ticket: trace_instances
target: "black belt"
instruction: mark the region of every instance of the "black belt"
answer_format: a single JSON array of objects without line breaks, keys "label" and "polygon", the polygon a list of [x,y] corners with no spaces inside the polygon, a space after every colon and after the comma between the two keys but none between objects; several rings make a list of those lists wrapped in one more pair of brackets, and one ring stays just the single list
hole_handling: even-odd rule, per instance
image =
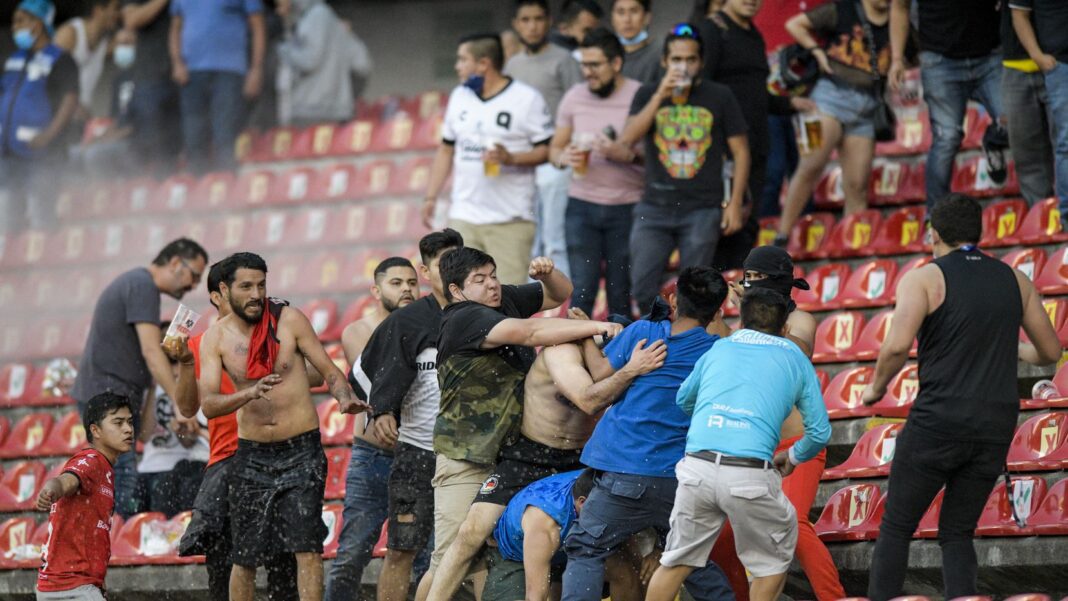
[{"label": "black belt", "polygon": [[751,458],[730,456],[718,452],[710,451],[698,451],[687,453],[687,455],[713,463],[726,466],[765,469],[770,469],[773,467],[772,463],[764,460]]}]

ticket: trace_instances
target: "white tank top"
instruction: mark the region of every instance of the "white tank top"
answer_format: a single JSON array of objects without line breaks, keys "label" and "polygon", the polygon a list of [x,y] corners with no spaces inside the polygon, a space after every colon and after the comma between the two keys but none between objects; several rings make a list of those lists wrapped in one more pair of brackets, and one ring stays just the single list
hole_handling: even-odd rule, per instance
[{"label": "white tank top", "polygon": [[80,86],[79,99],[81,104],[86,107],[90,107],[96,86],[102,74],[107,53],[108,41],[106,37],[98,41],[96,48],[90,48],[84,18],[78,17],[70,20],[76,36],[72,57],[79,68],[79,82]]}]

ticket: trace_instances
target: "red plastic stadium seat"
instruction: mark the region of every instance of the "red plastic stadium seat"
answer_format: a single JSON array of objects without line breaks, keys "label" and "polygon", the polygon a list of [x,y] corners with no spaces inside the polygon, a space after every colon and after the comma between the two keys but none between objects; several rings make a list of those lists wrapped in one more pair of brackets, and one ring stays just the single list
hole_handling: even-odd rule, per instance
[{"label": "red plastic stadium seat", "polygon": [[75,410],[67,414],[54,425],[50,432],[48,437],[38,451],[40,456],[71,456],[86,445],[86,434],[79,411]]},{"label": "red plastic stadium seat", "polygon": [[348,446],[344,447],[327,449],[325,453],[327,461],[327,477],[324,498],[328,500],[337,500],[344,499],[346,483],[346,472],[350,458],[351,450]]},{"label": "red plastic stadium seat", "polygon": [[864,405],[861,400],[863,392],[873,380],[874,371],[872,367],[863,366],[842,371],[834,376],[824,390],[824,400],[830,420],[869,416],[873,414],[872,410]]},{"label": "red plastic stadium seat", "polygon": [[[303,272],[307,257],[290,254],[284,254],[279,256],[268,258],[272,275],[271,284],[271,294],[283,296],[294,293],[297,289],[298,281]],[[310,283],[314,286],[314,280]]]},{"label": "red plastic stadium seat", "polygon": [[847,541],[870,540],[877,535],[883,511],[884,498],[877,485],[871,484],[857,484],[848,486],[834,493],[828,501],[819,518],[813,525],[820,538],[825,541]]},{"label": "red plastic stadium seat", "polygon": [[110,565],[116,566],[133,565],[152,565],[185,563],[176,553],[181,534],[181,525],[172,522],[159,512],[138,513],[126,520],[113,541]]},{"label": "red plastic stadium seat", "polygon": [[1006,598],[1005,601],[1052,601],[1051,597],[1044,594],[1031,593],[1027,594],[1020,594],[1012,596]]},{"label": "red plastic stadium seat", "polygon": [[1025,217],[1017,233],[1019,243],[1027,245],[1047,244],[1053,242],[1060,242],[1068,240],[1068,233],[1062,231],[1062,227],[1058,205],[1058,199],[1054,197],[1043,200],[1032,206]]},{"label": "red plastic stadium seat", "polygon": [[0,407],[17,406],[30,401],[27,395],[34,372],[32,365],[25,363],[11,363],[0,368]]},{"label": "red plastic stadium seat", "polygon": [[309,197],[310,202],[332,202],[355,199],[359,195],[355,187],[357,180],[357,170],[355,166],[348,164],[334,164],[319,170]]},{"label": "red plastic stadium seat", "polygon": [[155,190],[145,210],[151,213],[166,212],[177,212],[186,210],[190,206],[194,190],[196,189],[198,183],[197,179],[189,175],[176,175],[168,178]]},{"label": "red plastic stadium seat", "polygon": [[414,238],[417,239],[426,232],[419,217],[419,205],[406,201],[389,201],[372,208],[368,234],[365,240],[369,242],[405,242]]},{"label": "red plastic stadium seat", "polygon": [[[856,361],[874,361],[878,356],[879,352],[892,323],[893,315],[893,309],[886,309],[874,315],[865,325],[856,343],[850,351]],[[910,354],[915,357],[917,345],[914,340]]]},{"label": "red plastic stadium seat", "polygon": [[1029,521],[1036,534],[1043,535],[1057,535],[1061,536],[1068,535],[1068,477],[1058,481],[1049,488],[1041,505]]},{"label": "red plastic stadium seat", "polygon": [[331,151],[331,155],[344,156],[365,153],[370,147],[376,124],[373,120],[359,119],[348,123],[340,128],[333,137]]},{"label": "red plastic stadium seat", "polygon": [[908,164],[902,161],[876,159],[873,164],[869,184],[869,195],[871,206],[880,206],[901,204],[906,200],[901,193],[905,190],[908,179]]},{"label": "red plastic stadium seat", "polygon": [[795,260],[802,260],[819,257],[823,246],[834,226],[835,220],[833,215],[829,213],[813,213],[802,217],[793,228],[790,234],[787,250]]},{"label": "red plastic stadium seat", "polygon": [[[27,390],[26,404],[37,406],[60,406],[74,404],[74,400],[64,392],[64,386],[72,385],[73,379],[78,371],[68,359],[61,358],[50,361],[48,365],[37,369],[32,377]],[[76,334],[81,335],[87,333],[76,329]],[[80,341],[84,343],[84,338]]]},{"label": "red plastic stadium seat", "polygon": [[391,179],[389,191],[391,195],[410,197],[419,197],[425,194],[429,179],[430,169],[433,162],[433,157],[415,157],[398,166]]},{"label": "red plastic stadium seat", "polygon": [[881,224],[882,217],[880,211],[876,209],[868,209],[844,217],[834,228],[828,241],[823,245],[823,252],[833,258],[864,256],[873,254],[872,241]]},{"label": "red plastic stadium seat", "polygon": [[248,237],[250,241],[254,241],[258,248],[264,249],[275,248],[283,246],[290,248],[291,241],[286,237],[287,227],[287,222],[291,219],[293,214],[287,211],[275,210],[261,213],[250,223]]},{"label": "red plastic stadium seat", "polygon": [[992,203],[983,210],[983,235],[979,244],[982,248],[1012,246],[1019,243],[1017,234],[1027,212],[1027,206],[1025,201],[1021,199],[1014,199]]},{"label": "red plastic stadium seat", "polygon": [[39,545],[34,545],[35,534],[38,529],[38,524],[31,517],[18,517],[8,519],[0,524],[0,569],[33,568],[40,564],[41,549]]},{"label": "red plastic stadium seat", "polygon": [[842,187],[842,170],[840,165],[833,164],[826,167],[813,192],[813,201],[816,208],[823,210],[839,210],[844,204],[844,193]]},{"label": "red plastic stadium seat", "polygon": [[[1007,264],[1021,271],[1033,281],[1040,275],[1046,263],[1046,254],[1044,250],[1040,248],[1026,248],[1012,251],[1000,259]],[[1062,249],[1059,252],[1066,250]]]},{"label": "red plastic stadium seat", "polygon": [[357,175],[356,190],[359,198],[377,197],[388,193],[395,163],[388,159],[381,159],[365,164]]},{"label": "red plastic stadium seat", "polygon": [[304,159],[324,158],[330,154],[337,128],[332,122],[308,127],[301,130],[296,134],[290,153],[293,158]]},{"label": "red plastic stadium seat", "polygon": [[1036,271],[1038,277],[1034,278],[1037,289],[1044,294],[1068,294],[1068,246],[1062,246],[1050,256],[1044,267]]},{"label": "red plastic stadium seat", "polygon": [[913,110],[897,111],[897,127],[895,141],[877,144],[876,152],[878,156],[899,155],[916,155],[926,153],[930,147],[932,138],[931,128],[927,111]]},{"label": "red plastic stadium seat", "polygon": [[889,384],[887,394],[879,401],[871,406],[875,415],[883,417],[902,418],[907,416],[919,392],[918,369],[917,364],[908,364],[897,373]]},{"label": "red plastic stadium seat", "polygon": [[881,256],[903,254],[909,254],[923,252],[924,222],[926,209],[922,205],[902,208],[890,214],[882,223],[872,242],[871,248],[875,255]]},{"label": "red plastic stadium seat", "polygon": [[997,186],[990,178],[987,171],[987,159],[983,156],[969,156],[971,157],[958,158],[955,165],[951,183],[951,190],[956,193],[961,193],[979,197],[997,196],[1011,193],[1018,190],[1018,185],[1015,181],[1015,174],[1011,164],[1009,166],[1009,173],[1005,183],[1001,186]]},{"label": "red plastic stadium seat", "polygon": [[1063,445],[1068,437],[1068,413],[1043,413],[1032,417],[1018,427],[1011,443],[1006,461],[1009,470],[1034,471],[1049,469],[1059,469],[1061,463],[1055,459],[1046,462],[1046,458]]},{"label": "red plastic stadium seat", "polygon": [[350,445],[352,443],[353,429],[356,417],[352,415],[340,413],[338,401],[330,399],[321,403],[317,407],[320,425],[320,430],[324,446]]},{"label": "red plastic stadium seat", "polygon": [[408,150],[412,151],[427,150],[433,150],[440,144],[441,138],[441,132],[444,116],[444,111],[429,115],[423,118],[418,122],[412,138],[408,145]]},{"label": "red plastic stadium seat", "polygon": [[[976,536],[1028,536],[1034,533],[1030,524],[1025,528],[1020,528],[1014,521],[1004,481],[1000,480],[990,495],[979,519],[975,532]],[[1014,500],[1018,515],[1024,520],[1038,511],[1048,486],[1043,478],[1035,476],[1016,476],[1012,478]]]},{"label": "red plastic stadium seat", "polygon": [[270,130],[263,135],[263,141],[256,156],[254,156],[254,160],[264,162],[275,162],[293,159],[292,152],[294,139],[298,131],[295,127],[278,127]]},{"label": "red plastic stadium seat", "polygon": [[891,304],[891,285],[895,278],[897,270],[897,262],[889,259],[879,259],[859,266],[849,277],[840,298],[843,306],[849,308],[879,307]]},{"label": "red plastic stadium seat", "polygon": [[825,469],[820,480],[833,480],[849,478],[865,478],[882,477],[888,475],[896,446],[896,438],[902,428],[903,424],[883,424],[866,431],[859,439],[846,461],[836,467]]},{"label": "red plastic stadium seat", "polygon": [[759,220],[759,229],[756,244],[756,246],[765,246],[773,243],[774,239],[778,233],[779,217],[764,217]]},{"label": "red plastic stadium seat", "polygon": [[372,553],[372,557],[385,557],[387,549],[388,539],[388,519],[382,526],[379,538],[374,547]]},{"label": "red plastic stadium seat", "polygon": [[291,204],[300,204],[306,202],[309,198],[313,184],[317,176],[316,170],[306,167],[290,169],[282,174],[273,190],[275,196],[271,202]]},{"label": "red plastic stadium seat", "polygon": [[26,415],[15,424],[3,447],[0,447],[0,458],[32,457],[37,455],[40,447],[44,442],[52,428],[54,420],[50,413],[39,412]]},{"label": "red plastic stadium seat", "polygon": [[818,267],[804,276],[810,286],[810,290],[798,290],[794,293],[798,307],[806,311],[821,311],[837,309],[842,307],[842,292],[850,276],[850,267],[844,263],[832,263]]},{"label": "red plastic stadium seat", "polygon": [[338,504],[327,504],[323,506],[322,517],[323,521],[327,527],[328,532],[323,544],[324,548],[323,555],[325,559],[332,559],[336,557],[339,544],[339,540],[343,522],[343,507]]},{"label": "red plastic stadium seat", "polygon": [[28,511],[34,507],[37,495],[45,480],[46,467],[38,461],[24,461],[13,466],[5,472],[0,480],[0,512]]},{"label": "red plastic stadium seat", "polygon": [[375,130],[371,143],[370,151],[375,153],[394,152],[406,150],[411,142],[417,123],[408,114],[401,112],[384,122]]},{"label": "red plastic stadium seat", "polygon": [[940,514],[944,499],[944,487],[935,497],[929,507],[921,518],[916,531],[913,537],[927,539],[937,537]]},{"label": "red plastic stadium seat", "polygon": [[274,192],[275,176],[271,171],[250,171],[242,174],[238,179],[235,185],[235,198],[242,208],[250,209],[261,207],[277,197]]},{"label": "red plastic stadium seat", "polygon": [[988,113],[975,104],[968,105],[963,124],[964,137],[961,143],[961,148],[970,150],[982,148],[982,140],[986,129],[992,121]]},{"label": "red plastic stadium seat", "polygon": [[[0,415],[0,446],[2,446],[11,430],[11,426],[10,421],[6,415]],[[0,476],[2,476],[2,468],[0,468]]]},{"label": "red plastic stadium seat", "polygon": [[235,190],[236,178],[232,172],[218,172],[207,174],[201,177],[192,195],[191,209],[198,210],[213,210],[226,207]]},{"label": "red plastic stadium seat", "polygon": [[321,339],[325,340],[324,335],[334,329],[337,322],[338,314],[338,308],[335,301],[328,299],[318,299],[312,301],[301,307],[302,312],[307,316],[313,327],[316,333]]},{"label": "red plastic stadium seat", "polygon": [[817,369],[816,374],[820,384],[821,393],[827,390],[830,381],[830,377],[828,373],[823,370]]},{"label": "red plastic stadium seat", "polygon": [[838,312],[827,317],[817,326],[815,346],[812,361],[816,363],[826,363],[846,361],[851,360],[850,350],[855,343],[864,325],[864,316],[859,312]]},{"label": "red plastic stadium seat", "polygon": [[1059,395],[1055,398],[1051,399],[1026,399],[1022,401],[1021,407],[1028,409],[1043,409],[1049,407],[1063,407],[1068,406],[1068,364],[1064,364],[1058,369],[1052,381],[1059,391]]}]

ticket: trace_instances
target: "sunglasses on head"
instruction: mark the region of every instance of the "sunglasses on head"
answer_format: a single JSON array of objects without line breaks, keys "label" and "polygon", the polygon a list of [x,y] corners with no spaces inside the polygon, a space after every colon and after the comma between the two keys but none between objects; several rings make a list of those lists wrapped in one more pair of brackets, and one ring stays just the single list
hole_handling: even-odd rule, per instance
[{"label": "sunglasses on head", "polygon": [[679,23],[672,28],[670,36],[675,37],[682,37],[696,39],[694,40],[700,39],[700,37],[696,30],[688,23]]}]

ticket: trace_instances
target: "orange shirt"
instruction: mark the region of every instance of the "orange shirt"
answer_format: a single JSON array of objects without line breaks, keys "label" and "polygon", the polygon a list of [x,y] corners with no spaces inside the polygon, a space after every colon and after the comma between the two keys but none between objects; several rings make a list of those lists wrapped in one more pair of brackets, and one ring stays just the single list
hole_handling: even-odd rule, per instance
[{"label": "orange shirt", "polygon": [[[236,454],[238,442],[238,429],[236,413],[226,415],[208,419],[210,456],[208,466]],[[200,377],[200,357],[199,348],[203,333],[189,338],[188,345],[194,357],[196,378]],[[221,375],[220,394],[232,394],[236,392],[236,388],[227,373],[223,371]]]}]

